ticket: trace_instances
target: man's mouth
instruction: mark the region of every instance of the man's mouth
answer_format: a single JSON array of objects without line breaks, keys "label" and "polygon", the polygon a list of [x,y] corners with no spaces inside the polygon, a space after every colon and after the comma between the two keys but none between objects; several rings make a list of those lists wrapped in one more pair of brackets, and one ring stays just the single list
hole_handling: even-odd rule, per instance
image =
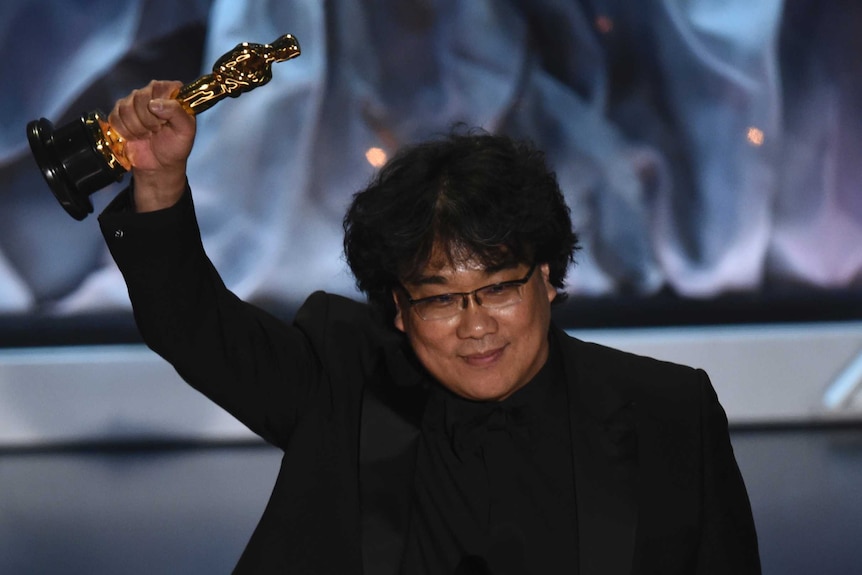
[{"label": "man's mouth", "polygon": [[462,355],[462,359],[469,365],[476,367],[482,367],[490,365],[499,360],[503,353],[506,346],[501,346],[501,347],[481,352]]}]

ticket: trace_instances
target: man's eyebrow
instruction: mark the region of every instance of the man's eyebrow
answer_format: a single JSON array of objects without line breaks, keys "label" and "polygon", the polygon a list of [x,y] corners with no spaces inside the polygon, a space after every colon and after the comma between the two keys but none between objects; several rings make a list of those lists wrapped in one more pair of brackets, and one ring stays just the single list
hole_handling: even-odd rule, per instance
[{"label": "man's eyebrow", "polygon": [[517,268],[522,263],[515,261],[505,261],[503,262],[486,267],[484,271],[485,271],[486,275],[492,275],[501,271],[505,271]]},{"label": "man's eyebrow", "polygon": [[418,286],[423,285],[444,285],[448,283],[448,280],[444,277],[439,275],[435,275],[423,276],[421,275],[414,278],[410,279],[407,283]]}]

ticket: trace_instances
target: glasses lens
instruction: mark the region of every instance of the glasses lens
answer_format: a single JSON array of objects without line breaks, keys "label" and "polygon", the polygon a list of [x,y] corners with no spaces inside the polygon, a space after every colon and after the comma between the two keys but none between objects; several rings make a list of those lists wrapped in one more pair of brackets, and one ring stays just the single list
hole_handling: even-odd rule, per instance
[{"label": "glasses lens", "polygon": [[478,291],[477,298],[483,307],[492,308],[500,308],[515,304],[521,301],[521,289],[522,285],[519,281],[518,283],[506,283],[489,286]]},{"label": "glasses lens", "polygon": [[422,318],[427,320],[434,319],[443,319],[451,317],[458,314],[461,308],[461,297],[456,295],[445,294],[440,296],[429,299],[416,302],[414,305],[415,310]]}]

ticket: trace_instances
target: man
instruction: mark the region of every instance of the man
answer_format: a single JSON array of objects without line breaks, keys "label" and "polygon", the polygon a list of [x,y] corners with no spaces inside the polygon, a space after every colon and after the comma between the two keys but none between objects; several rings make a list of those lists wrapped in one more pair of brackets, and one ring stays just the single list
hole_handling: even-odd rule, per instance
[{"label": "man", "polygon": [[108,120],[125,139],[135,181],[99,217],[104,235],[127,283],[136,319],[146,343],[173,364],[182,377],[285,453],[271,499],[236,568],[236,573],[578,573],[582,575],[645,573],[760,573],[757,544],[748,498],[730,446],[725,415],[704,372],[577,341],[551,324],[551,304],[562,299],[565,274],[577,247],[566,204],[541,154],[525,144],[490,135],[462,134],[408,148],[388,163],[366,190],[356,195],[344,221],[346,257],[370,306],[320,292],[310,296],[290,326],[239,300],[225,288],[203,251],[184,170],[194,140],[195,122],[172,97],[178,82],[155,82],[117,102]]}]

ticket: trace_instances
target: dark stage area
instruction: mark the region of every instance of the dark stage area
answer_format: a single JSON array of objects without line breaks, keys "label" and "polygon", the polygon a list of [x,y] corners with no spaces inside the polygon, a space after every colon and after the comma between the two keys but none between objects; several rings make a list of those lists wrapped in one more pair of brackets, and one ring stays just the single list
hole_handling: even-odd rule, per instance
[{"label": "dark stage area", "polygon": [[[229,573],[264,507],[278,468],[281,452],[253,442],[227,445],[121,445],[81,446],[58,449],[6,450],[0,453],[0,481],[4,496],[0,500],[0,574],[143,574],[163,573],[206,574]],[[735,428],[732,434],[736,455],[747,482],[759,533],[765,575],[846,575],[858,572],[862,562],[862,425],[839,426]]]}]

